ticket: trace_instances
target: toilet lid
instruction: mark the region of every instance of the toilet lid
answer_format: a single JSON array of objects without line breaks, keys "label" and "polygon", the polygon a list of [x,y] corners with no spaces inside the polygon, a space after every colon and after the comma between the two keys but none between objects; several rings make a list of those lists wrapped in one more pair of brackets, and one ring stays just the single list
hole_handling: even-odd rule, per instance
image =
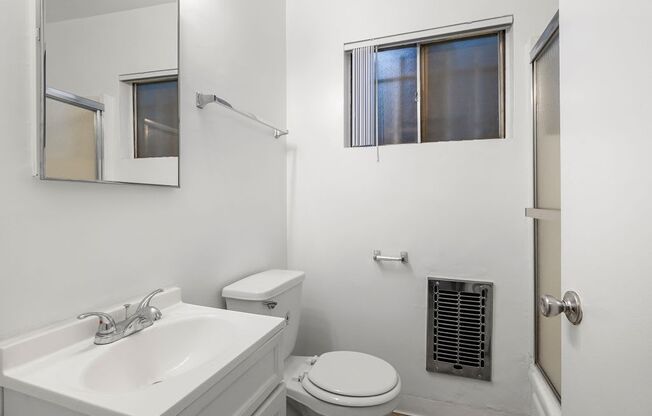
[{"label": "toilet lid", "polygon": [[383,395],[395,388],[399,380],[396,370],[387,362],[379,358],[364,353],[344,351],[327,352],[320,356],[307,375],[311,383],[324,390],[338,395],[356,397],[366,397]]}]

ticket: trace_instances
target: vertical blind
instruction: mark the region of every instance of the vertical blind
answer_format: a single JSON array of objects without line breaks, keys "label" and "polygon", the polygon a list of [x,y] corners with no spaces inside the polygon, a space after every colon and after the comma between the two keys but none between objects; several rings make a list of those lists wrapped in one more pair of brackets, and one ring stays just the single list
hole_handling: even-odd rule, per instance
[{"label": "vertical blind", "polygon": [[352,54],[352,115],[352,135],[351,147],[369,146],[376,145],[376,103],[375,46],[367,46],[353,49]]}]

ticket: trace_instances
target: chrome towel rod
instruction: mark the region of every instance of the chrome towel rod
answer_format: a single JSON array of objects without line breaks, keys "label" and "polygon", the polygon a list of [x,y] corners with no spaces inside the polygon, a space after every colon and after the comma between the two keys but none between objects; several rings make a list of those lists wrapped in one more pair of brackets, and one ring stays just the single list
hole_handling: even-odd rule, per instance
[{"label": "chrome towel rod", "polygon": [[381,261],[392,261],[404,263],[408,263],[408,253],[406,252],[401,252],[399,257],[382,256],[380,250],[374,250],[373,255],[373,260],[378,262]]},{"label": "chrome towel rod", "polygon": [[196,93],[196,106],[202,110],[207,105],[213,103],[218,104],[235,112],[256,122],[274,130],[274,137],[277,139],[285,135],[289,134],[289,130],[278,128],[267,122],[259,118],[254,114],[237,109],[227,101],[213,94],[208,94]]}]

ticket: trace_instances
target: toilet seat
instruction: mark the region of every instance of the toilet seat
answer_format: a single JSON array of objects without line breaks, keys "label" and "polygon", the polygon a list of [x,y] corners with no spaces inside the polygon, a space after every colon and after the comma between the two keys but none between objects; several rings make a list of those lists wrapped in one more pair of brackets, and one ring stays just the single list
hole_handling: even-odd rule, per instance
[{"label": "toilet seat", "polygon": [[367,407],[380,405],[388,402],[397,397],[400,392],[401,387],[400,378],[394,389],[386,393],[377,396],[361,397],[347,396],[339,395],[321,389],[313,384],[308,377],[304,377],[301,382],[302,387],[311,395],[316,398],[325,402],[341,406],[350,407]]},{"label": "toilet seat", "polygon": [[350,407],[364,407],[375,406],[386,403],[397,397],[400,392],[401,386],[400,379],[395,369],[382,359],[364,353],[344,351],[328,352],[312,360],[310,369],[301,377],[301,385],[310,395],[328,403]]}]

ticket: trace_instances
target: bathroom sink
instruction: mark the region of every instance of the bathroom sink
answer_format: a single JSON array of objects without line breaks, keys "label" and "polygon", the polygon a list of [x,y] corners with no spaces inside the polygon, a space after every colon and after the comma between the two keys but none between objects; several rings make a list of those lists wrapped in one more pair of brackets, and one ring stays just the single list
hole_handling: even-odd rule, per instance
[{"label": "bathroom sink", "polygon": [[227,349],[236,332],[233,324],[227,320],[209,315],[202,315],[167,321],[163,320],[147,330],[98,349],[100,353],[88,363],[82,374],[81,385],[99,392],[129,392],[155,385],[201,366]]},{"label": "bathroom sink", "polygon": [[[101,416],[135,415],[140,416],[177,415],[218,383],[272,339],[276,343],[285,325],[285,319],[204,307],[181,302],[180,289],[172,288],[157,296],[152,303],[162,311],[163,318],[148,328],[108,345],[94,345],[94,337],[98,324],[97,320],[71,321],[0,343],[0,386],[86,415]],[[117,317],[125,313],[117,306],[107,311]]]}]

